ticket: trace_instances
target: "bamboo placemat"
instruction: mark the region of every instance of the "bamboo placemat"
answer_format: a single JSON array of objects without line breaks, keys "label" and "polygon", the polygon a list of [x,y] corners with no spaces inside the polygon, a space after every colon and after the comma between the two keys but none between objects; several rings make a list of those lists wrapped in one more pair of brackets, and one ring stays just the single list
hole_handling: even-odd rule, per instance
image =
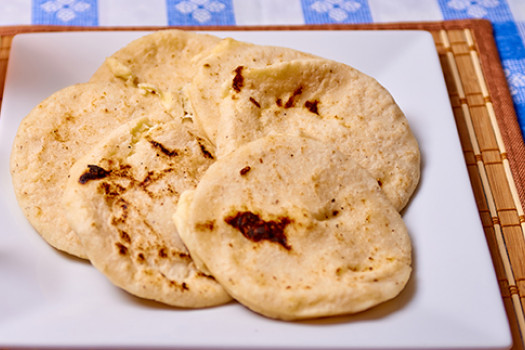
[{"label": "bamboo placemat", "polygon": [[[525,214],[521,203],[525,203],[525,148],[495,44],[490,22],[482,20],[459,20],[457,21],[377,24],[276,27],[203,27],[184,29],[215,30],[259,30],[263,29],[282,30],[319,30],[408,29],[427,30],[432,34],[441,63],[465,158],[484,231],[492,256],[513,337],[513,349],[525,349]],[[38,26],[0,27],[0,104],[3,90],[8,59],[13,36],[20,33],[48,31],[89,30],[155,30],[161,27],[143,27],[93,28]]]}]

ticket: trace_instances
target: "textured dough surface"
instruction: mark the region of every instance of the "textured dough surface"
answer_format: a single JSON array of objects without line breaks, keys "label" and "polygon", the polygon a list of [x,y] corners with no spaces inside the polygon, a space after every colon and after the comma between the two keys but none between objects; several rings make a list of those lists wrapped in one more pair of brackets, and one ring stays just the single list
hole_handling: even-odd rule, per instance
[{"label": "textured dough surface", "polygon": [[313,58],[313,55],[288,48],[258,45],[239,41],[229,38],[224,38],[212,49],[201,54],[194,59],[194,77],[187,90],[193,110],[196,123],[213,142],[216,137],[222,122],[219,117],[219,107],[225,86],[231,86],[236,75],[236,68],[241,67],[263,67],[270,64],[301,58]]},{"label": "textured dough surface", "polygon": [[221,40],[215,36],[173,29],[157,31],[134,40],[111,55],[104,62],[92,76],[90,81],[107,81],[124,85],[135,86],[158,93],[164,102],[168,111],[180,101],[185,104],[184,108],[188,114],[192,113],[191,108],[183,92],[191,81],[194,75],[193,59],[214,47]]},{"label": "textured dough surface", "polygon": [[232,296],[250,309],[270,317],[290,320],[334,315],[358,312],[395,297],[402,291],[411,273],[411,242],[402,218],[367,172],[348,157],[329,145],[307,138],[279,135],[271,135],[246,144],[211,166],[194,191],[183,192],[174,218],[181,237],[192,255],[202,267],[208,269]]},{"label": "textured dough surface", "polygon": [[109,131],[134,118],[146,115],[164,114],[164,108],[158,101],[158,97],[134,88],[128,88],[107,83],[85,83],[70,86],[56,92],[37,105],[22,121],[17,132],[12,149],[10,164],[13,183],[18,202],[25,215],[33,226],[48,243],[58,249],[81,258],[86,258],[79,240],[66,222],[60,203],[71,165]]},{"label": "textured dough surface", "polygon": [[374,176],[387,196],[399,211],[405,206],[419,182],[420,160],[419,147],[404,115],[391,96],[376,80],[344,64],[324,59],[302,59],[272,65],[261,68],[242,69],[243,87],[237,90],[228,87],[220,106],[221,127],[218,131],[216,142],[219,157],[236,149],[242,144],[270,133],[286,133],[307,136],[336,145],[341,152],[349,155]]},{"label": "textured dough surface", "polygon": [[205,171],[214,160],[214,148],[196,134],[190,123],[177,119],[140,118],[127,123],[106,137],[89,152],[75,163],[71,169],[63,200],[67,219],[80,238],[83,246],[92,264],[103,273],[116,285],[137,296],[180,307],[205,307],[225,303],[231,299],[214,278],[197,269],[179,236],[172,219],[181,192],[194,188]]}]

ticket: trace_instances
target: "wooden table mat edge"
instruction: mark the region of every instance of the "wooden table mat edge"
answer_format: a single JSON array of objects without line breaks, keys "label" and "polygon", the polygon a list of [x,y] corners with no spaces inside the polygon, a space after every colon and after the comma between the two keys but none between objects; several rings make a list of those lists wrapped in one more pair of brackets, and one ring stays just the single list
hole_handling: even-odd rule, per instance
[{"label": "wooden table mat edge", "polygon": [[[456,122],[472,187],[500,286],[501,295],[506,309],[513,338],[513,349],[525,349],[525,217],[522,203],[525,203],[525,147],[493,36],[490,22],[483,20],[457,20],[453,21],[334,25],[221,27],[178,27],[189,30],[396,30],[426,30],[432,34],[440,60]],[[0,26],[0,104],[2,95],[12,38],[21,33],[68,31],[153,30],[165,29],[169,27],[79,27],[57,26]]]}]

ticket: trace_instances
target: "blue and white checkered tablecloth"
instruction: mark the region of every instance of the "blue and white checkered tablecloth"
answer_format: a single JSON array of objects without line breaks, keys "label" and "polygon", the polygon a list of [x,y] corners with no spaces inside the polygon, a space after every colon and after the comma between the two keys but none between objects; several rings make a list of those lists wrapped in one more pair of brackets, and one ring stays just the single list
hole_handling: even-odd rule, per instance
[{"label": "blue and white checkered tablecloth", "polygon": [[515,105],[522,132],[525,136],[525,0],[0,0],[0,25],[46,24],[59,25],[104,26],[155,26],[178,25],[287,25],[341,23],[366,23],[424,21],[435,21],[468,18],[488,18],[493,24],[497,45]]}]

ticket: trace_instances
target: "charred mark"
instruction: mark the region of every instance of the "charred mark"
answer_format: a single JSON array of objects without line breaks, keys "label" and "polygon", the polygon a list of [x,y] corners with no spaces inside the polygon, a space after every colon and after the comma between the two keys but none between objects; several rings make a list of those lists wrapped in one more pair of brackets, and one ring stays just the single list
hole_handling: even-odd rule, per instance
[{"label": "charred mark", "polygon": [[112,183],[106,182],[102,182],[99,186],[98,191],[99,189],[99,193],[102,193],[107,200],[113,200],[115,199],[125,192],[127,189],[123,186],[119,184]]},{"label": "charred mark", "polygon": [[235,70],[236,76],[233,78],[232,87],[236,92],[240,92],[241,89],[244,85],[244,78],[242,75],[242,70],[245,68],[242,66],[238,66]]},{"label": "charred mark", "polygon": [[277,100],[276,98],[276,105],[280,107],[282,107],[282,99],[278,98]]},{"label": "charred mark", "polygon": [[97,180],[102,179],[108,176],[111,172],[104,169],[98,166],[94,165],[87,165],[88,169],[87,171],[82,174],[79,178],[79,182],[80,184],[84,184],[91,180]]},{"label": "charred mark", "polygon": [[229,216],[224,219],[226,223],[240,231],[246,238],[255,242],[266,240],[279,244],[288,251],[292,247],[287,243],[287,239],[284,233],[285,227],[292,221],[288,218],[286,216],[274,221],[264,221],[257,215],[248,211],[243,212],[237,212],[237,214],[233,216]]},{"label": "charred mark", "polygon": [[113,204],[120,194],[118,189],[111,185],[110,183],[106,182],[101,182],[98,188],[99,194],[100,192],[103,196],[105,201],[108,206],[112,206]]},{"label": "charred mark", "polygon": [[302,92],[302,87],[298,87],[289,98],[286,103],[285,102],[284,108],[290,108],[294,106],[295,102],[295,97],[300,95]]},{"label": "charred mark", "polygon": [[154,176],[157,174],[153,171],[149,171],[144,179],[141,184],[142,185],[146,186],[150,183],[154,183],[153,182],[158,179],[155,178],[158,176]]},{"label": "charred mark", "polygon": [[189,260],[191,260],[191,256],[189,254],[181,252],[177,253],[175,253],[180,259]]},{"label": "charred mark", "polygon": [[257,107],[259,108],[261,107],[259,102],[257,101],[252,97],[250,97],[249,100],[251,102]]},{"label": "charred mark", "polygon": [[128,206],[128,202],[124,199],[123,198],[119,198],[117,202],[120,206],[123,212],[123,215],[127,215]]},{"label": "charred mark", "polygon": [[175,150],[171,151],[166,148],[165,146],[160,143],[153,140],[151,140],[149,141],[152,146],[158,149],[163,153],[168,156],[177,156],[178,154],[179,153]]},{"label": "charred mark", "polygon": [[209,151],[208,151],[204,145],[200,142],[202,140],[199,140],[199,146],[204,157],[213,160],[214,158],[213,154]]},{"label": "charred mark", "polygon": [[211,275],[209,275],[204,273],[200,271],[198,271],[197,274],[198,276],[206,278],[213,280],[217,280]]},{"label": "charred mark", "polygon": [[245,166],[247,167],[242,168],[239,173],[240,173],[241,176],[243,176],[247,174],[251,169],[251,167],[249,166]]},{"label": "charred mark", "polygon": [[317,100],[313,100],[315,101],[306,101],[304,105],[309,111],[315,114],[319,115],[318,109],[318,105],[319,101]]},{"label": "charred mark", "polygon": [[131,239],[129,235],[126,231],[120,230],[119,233],[122,240],[127,243],[131,243]]},{"label": "charred mark", "polygon": [[184,282],[182,284],[168,278],[164,273],[160,272],[160,274],[173,288],[177,288],[183,291],[189,290],[189,286]]},{"label": "charred mark", "polygon": [[115,243],[116,246],[120,255],[127,255],[128,251],[128,248],[119,242]]},{"label": "charred mark", "polygon": [[212,220],[208,221],[199,223],[196,223],[195,228],[196,229],[200,231],[207,230],[212,231],[214,228],[215,224],[214,220]]},{"label": "charred mark", "polygon": [[141,181],[133,179],[131,186],[136,186],[142,190],[145,193],[152,198],[159,198],[164,192],[175,193],[177,192],[169,185],[168,185],[161,190],[150,191],[149,188],[150,185],[153,185],[162,179],[167,176],[175,170],[172,166],[158,171],[149,171],[144,179]]},{"label": "charred mark", "polygon": [[162,258],[166,258],[168,257],[168,253],[166,248],[162,247],[164,248],[159,249],[158,254],[159,257]]}]

